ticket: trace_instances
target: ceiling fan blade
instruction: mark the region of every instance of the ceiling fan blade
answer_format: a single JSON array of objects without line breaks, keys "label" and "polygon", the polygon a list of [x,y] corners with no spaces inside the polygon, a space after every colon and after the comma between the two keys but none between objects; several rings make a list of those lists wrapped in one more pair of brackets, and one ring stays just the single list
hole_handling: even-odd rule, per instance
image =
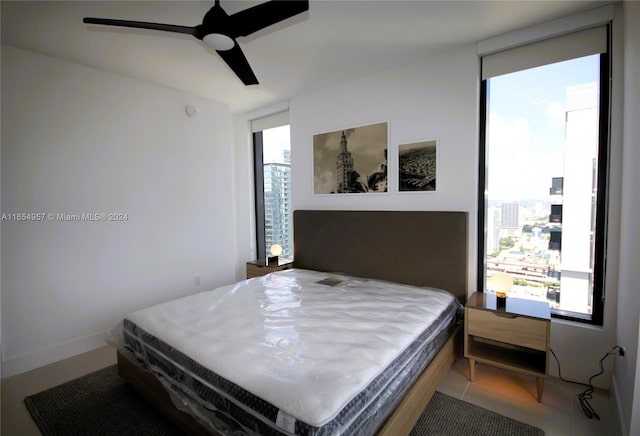
[{"label": "ceiling fan blade", "polygon": [[236,43],[232,49],[223,51],[216,51],[220,56],[234,72],[242,82],[246,85],[258,84],[259,83],[248,62],[244,54],[237,43]]},{"label": "ceiling fan blade", "polygon": [[229,16],[231,33],[233,33],[232,37],[246,36],[269,26],[306,11],[309,9],[309,0],[272,0],[241,11]]},{"label": "ceiling fan blade", "polygon": [[149,29],[194,35],[194,34],[199,26],[192,27],[167,24],[135,21],[87,17],[83,19],[83,23],[92,24],[136,28]]}]

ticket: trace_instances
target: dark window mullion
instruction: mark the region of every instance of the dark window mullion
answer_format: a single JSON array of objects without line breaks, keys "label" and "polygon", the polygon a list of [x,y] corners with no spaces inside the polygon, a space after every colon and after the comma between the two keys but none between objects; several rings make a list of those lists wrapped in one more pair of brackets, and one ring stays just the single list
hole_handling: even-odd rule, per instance
[{"label": "dark window mullion", "polygon": [[477,292],[485,292],[486,246],[486,217],[487,209],[486,186],[486,139],[487,129],[488,91],[489,84],[488,80],[482,80],[480,91],[480,106],[479,110],[480,116],[479,149],[479,167],[478,212],[478,241]]},{"label": "dark window mullion", "polygon": [[611,71],[610,43],[611,39],[611,27],[609,24],[607,33],[608,37],[607,47],[609,51],[600,55],[600,77],[598,159],[597,198],[596,213],[594,275],[594,289],[592,305],[593,324],[603,325],[604,302],[606,287],[606,260],[607,238],[608,194],[610,139],[610,121]]},{"label": "dark window mullion", "polygon": [[265,232],[265,214],[264,191],[264,176],[263,153],[263,136],[262,131],[253,133],[254,155],[254,177],[256,234],[257,258],[258,262],[266,262]]}]

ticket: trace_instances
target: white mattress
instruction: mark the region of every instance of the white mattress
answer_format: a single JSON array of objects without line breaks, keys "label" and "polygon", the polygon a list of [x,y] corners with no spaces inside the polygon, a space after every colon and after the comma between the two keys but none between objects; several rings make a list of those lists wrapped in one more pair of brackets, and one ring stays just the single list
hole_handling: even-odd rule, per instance
[{"label": "white mattress", "polygon": [[[455,298],[452,294],[439,290],[422,288],[297,269],[290,269],[165,303],[133,313],[126,317],[138,326],[210,370],[272,404],[291,417],[319,427],[335,417],[341,409],[375,378],[445,310]],[[316,282],[335,276],[342,281],[334,286]]]}]

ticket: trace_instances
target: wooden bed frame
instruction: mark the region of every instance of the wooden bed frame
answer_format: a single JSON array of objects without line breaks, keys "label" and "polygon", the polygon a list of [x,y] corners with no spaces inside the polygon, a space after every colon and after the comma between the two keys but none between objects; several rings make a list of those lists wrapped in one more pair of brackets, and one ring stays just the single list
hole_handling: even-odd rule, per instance
[{"label": "wooden bed frame", "polygon": [[[393,281],[406,284],[435,287],[447,290],[464,302],[467,295],[468,218],[466,212],[380,211],[307,211],[299,210],[294,212],[294,267],[330,272],[340,272],[358,276]],[[443,378],[457,356],[461,355],[461,329],[457,328],[425,370],[407,391],[398,405],[377,432],[378,436],[393,436],[409,434]],[[193,435],[211,435],[211,431],[201,424],[191,415],[176,408],[169,394],[158,379],[118,351],[118,373],[158,409],[187,433]]]}]

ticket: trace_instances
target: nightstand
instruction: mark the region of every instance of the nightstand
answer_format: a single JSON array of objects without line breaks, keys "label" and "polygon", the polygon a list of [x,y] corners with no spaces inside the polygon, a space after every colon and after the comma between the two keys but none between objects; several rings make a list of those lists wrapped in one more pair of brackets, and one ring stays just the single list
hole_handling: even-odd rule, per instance
[{"label": "nightstand", "polygon": [[535,376],[537,381],[537,400],[541,403],[544,380],[548,372],[550,340],[550,310],[548,302],[511,297],[507,299],[505,308],[498,309],[495,294],[483,293],[473,293],[467,301],[465,311],[464,356],[469,359],[469,367],[470,381],[474,381],[476,362],[483,363],[529,375]]},{"label": "nightstand", "polygon": [[265,265],[264,262],[251,261],[246,263],[246,275],[247,279],[262,276],[272,272],[277,271],[288,269],[293,266],[293,262],[282,262],[277,265]]}]

